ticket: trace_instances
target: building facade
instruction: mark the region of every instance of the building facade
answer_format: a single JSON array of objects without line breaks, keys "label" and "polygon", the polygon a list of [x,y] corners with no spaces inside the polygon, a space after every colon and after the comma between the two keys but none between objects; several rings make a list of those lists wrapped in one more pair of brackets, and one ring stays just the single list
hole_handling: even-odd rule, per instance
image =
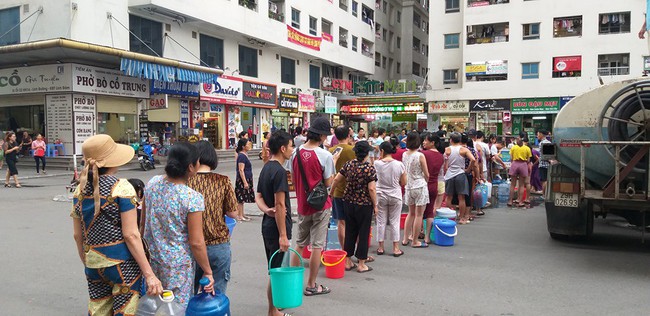
[{"label": "building facade", "polygon": [[530,136],[538,128],[550,129],[556,113],[571,98],[605,83],[639,77],[648,71],[648,46],[646,40],[640,40],[637,35],[644,22],[645,1],[592,1],[586,0],[557,2],[538,0],[482,0],[446,0],[432,3],[430,14],[431,23],[429,64],[431,68],[429,79],[432,89],[428,91],[429,119],[438,124],[451,125],[451,129],[478,128],[495,134],[527,132]]}]

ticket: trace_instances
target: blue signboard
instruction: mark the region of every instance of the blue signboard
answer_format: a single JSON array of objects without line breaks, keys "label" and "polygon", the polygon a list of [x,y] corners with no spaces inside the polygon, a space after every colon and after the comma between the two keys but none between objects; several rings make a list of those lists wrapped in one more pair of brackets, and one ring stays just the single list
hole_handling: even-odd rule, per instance
[{"label": "blue signboard", "polygon": [[573,96],[562,96],[564,97],[560,97],[560,108],[564,107],[570,100],[574,98]]},{"label": "blue signboard", "polygon": [[200,85],[193,83],[176,81],[178,82],[168,82],[156,80],[151,80],[151,94],[167,94],[180,96],[197,97],[199,96],[199,91]]}]

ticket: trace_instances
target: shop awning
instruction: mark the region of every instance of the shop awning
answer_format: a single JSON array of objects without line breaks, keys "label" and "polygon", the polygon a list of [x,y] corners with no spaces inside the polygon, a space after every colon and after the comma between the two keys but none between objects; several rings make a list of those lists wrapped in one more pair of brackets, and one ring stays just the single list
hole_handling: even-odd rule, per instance
[{"label": "shop awning", "polygon": [[56,63],[80,63],[93,66],[112,68],[119,68],[126,74],[130,76],[167,81],[183,81],[197,83],[209,83],[214,82],[218,75],[224,73],[221,69],[206,67],[167,58],[152,56],[116,48],[71,40],[63,38],[53,39],[10,45],[0,47],[0,68]]}]

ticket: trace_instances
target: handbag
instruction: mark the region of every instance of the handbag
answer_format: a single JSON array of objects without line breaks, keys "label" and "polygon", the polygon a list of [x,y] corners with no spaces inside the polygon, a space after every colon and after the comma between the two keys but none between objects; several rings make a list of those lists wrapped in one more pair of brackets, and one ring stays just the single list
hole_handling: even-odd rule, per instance
[{"label": "handbag", "polygon": [[324,206],[327,201],[328,195],[327,189],[322,180],[313,188],[310,191],[302,164],[302,160],[299,149],[297,157],[299,170],[300,171],[306,194],[307,192],[307,202],[312,208],[322,212]]},{"label": "handbag", "polygon": [[34,155],[36,157],[43,157],[45,154],[45,152],[43,148],[39,148],[35,150]]}]

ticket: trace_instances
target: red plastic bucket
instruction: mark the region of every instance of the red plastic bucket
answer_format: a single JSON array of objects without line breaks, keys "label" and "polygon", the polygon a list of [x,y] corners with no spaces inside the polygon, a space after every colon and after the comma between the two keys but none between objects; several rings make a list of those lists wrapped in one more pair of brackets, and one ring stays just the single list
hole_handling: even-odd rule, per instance
[{"label": "red plastic bucket", "polygon": [[336,250],[327,250],[322,252],[321,262],[325,267],[325,271],[326,277],[333,279],[343,278],[345,271],[345,265],[344,261],[348,253],[342,250],[334,249]]},{"label": "red plastic bucket", "polygon": [[400,229],[402,229],[403,231],[405,224],[406,219],[408,215],[409,214],[404,213],[402,215],[401,213],[400,222]]},{"label": "red plastic bucket", "polygon": [[303,248],[302,254],[302,258],[306,259],[310,259],[311,255],[311,249],[312,251],[311,245],[307,245],[309,246]]}]

